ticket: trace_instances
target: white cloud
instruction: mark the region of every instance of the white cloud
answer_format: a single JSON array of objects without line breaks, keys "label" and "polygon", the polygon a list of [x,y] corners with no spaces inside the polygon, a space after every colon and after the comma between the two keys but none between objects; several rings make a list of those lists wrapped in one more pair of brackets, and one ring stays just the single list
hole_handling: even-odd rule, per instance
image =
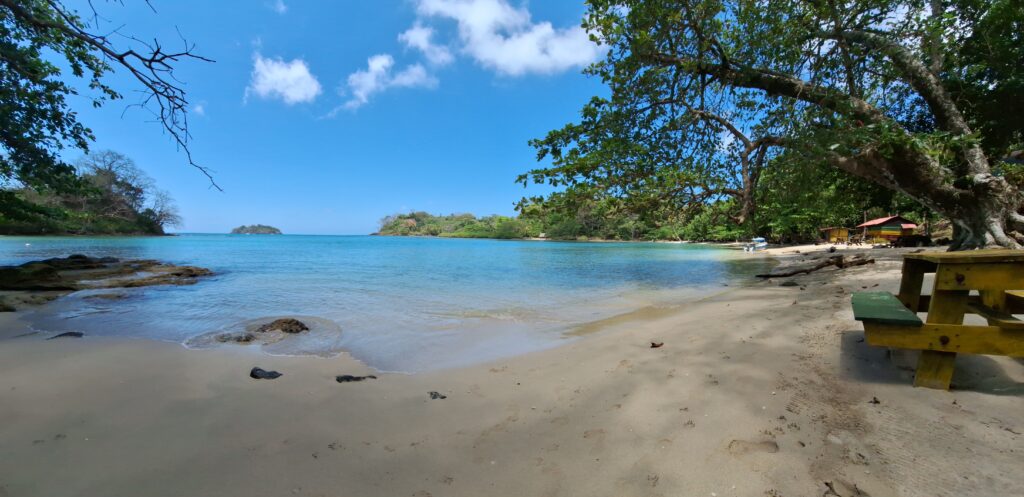
[{"label": "white cloud", "polygon": [[288,8],[286,4],[285,4],[283,0],[274,0],[269,7],[277,13],[282,15],[288,12]]},{"label": "white cloud", "polygon": [[446,18],[456,21],[463,50],[481,64],[502,74],[515,76],[531,73],[554,73],[587,65],[599,57],[599,47],[590,40],[586,32],[579,26],[557,29],[549,22],[534,23],[527,8],[515,8],[505,0],[417,0],[417,11],[420,16]]},{"label": "white cloud", "polygon": [[321,92],[321,85],[310,71],[306,62],[301,59],[296,59],[286,62],[279,58],[275,59],[265,58],[257,52],[254,56],[254,66],[250,83],[245,92],[246,99],[253,94],[263,99],[277,98],[289,105],[313,101]]},{"label": "white cloud", "polygon": [[194,106],[192,110],[198,115],[201,116],[205,116],[206,114],[205,108],[204,104],[200,103]]},{"label": "white cloud", "polygon": [[434,33],[434,28],[424,26],[418,22],[415,25],[399,35],[399,40],[403,42],[408,47],[416,49],[423,53],[427,60],[434,65],[441,66],[451,63],[454,58],[448,47],[441,45],[435,45],[432,40]]},{"label": "white cloud", "polygon": [[390,88],[403,87],[408,88],[419,87],[432,88],[437,86],[437,80],[420,64],[411,65],[397,73],[393,73],[394,63],[393,56],[386,54],[379,54],[369,58],[367,62],[367,69],[357,71],[349,75],[347,79],[348,90],[352,97],[343,105],[347,109],[353,110],[369,102],[371,96],[375,94]]}]

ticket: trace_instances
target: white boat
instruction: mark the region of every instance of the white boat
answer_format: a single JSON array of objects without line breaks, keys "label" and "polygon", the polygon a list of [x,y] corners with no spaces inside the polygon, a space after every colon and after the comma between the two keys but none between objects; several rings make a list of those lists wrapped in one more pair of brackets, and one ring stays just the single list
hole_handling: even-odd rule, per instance
[{"label": "white boat", "polygon": [[751,239],[751,242],[745,245],[744,246],[744,252],[753,252],[766,249],[768,245],[767,241],[762,237],[756,237]]}]

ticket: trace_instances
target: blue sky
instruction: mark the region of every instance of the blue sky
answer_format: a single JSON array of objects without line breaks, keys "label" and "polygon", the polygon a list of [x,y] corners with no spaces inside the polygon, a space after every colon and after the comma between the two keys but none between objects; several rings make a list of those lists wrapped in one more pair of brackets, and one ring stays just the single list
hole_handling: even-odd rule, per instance
[{"label": "blue sky", "polygon": [[127,97],[96,111],[78,103],[81,118],[98,136],[94,149],[113,149],[130,156],[175,198],[184,219],[183,232],[224,232],[239,224],[271,223],[288,233],[361,234],[374,231],[381,216],[413,209],[437,213],[514,214],[513,203],[523,196],[546,192],[542,186],[525,189],[514,183],[516,175],[536,165],[534,152],[526,142],[577,118],[579,109],[592,95],[603,92],[600,82],[582,75],[581,68],[599,55],[578,27],[585,9],[581,1],[520,2],[513,0],[347,0],[327,2],[308,0],[189,1],[154,0],[155,14],[140,1],[96,3],[111,27],[123,25],[122,31],[143,38],[157,37],[172,49],[179,40],[175,27],[214,63],[185,61],[176,73],[186,83],[191,105],[192,152],[199,163],[212,169],[224,192],[213,190],[202,175],[190,167],[144,111],[124,108],[136,99],[133,81],[119,74],[111,78]]}]

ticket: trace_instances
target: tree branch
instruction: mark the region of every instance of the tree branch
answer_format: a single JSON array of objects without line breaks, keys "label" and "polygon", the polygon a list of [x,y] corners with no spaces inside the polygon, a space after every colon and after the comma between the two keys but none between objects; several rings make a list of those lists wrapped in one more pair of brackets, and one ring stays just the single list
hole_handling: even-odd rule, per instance
[{"label": "tree branch", "polygon": [[157,41],[150,45],[134,38],[130,38],[147,46],[150,51],[148,55],[141,54],[132,49],[118,51],[106,36],[94,35],[86,31],[79,22],[77,16],[68,11],[56,0],[47,0],[46,4],[58,17],[52,18],[31,10],[16,0],[0,0],[0,5],[8,10],[23,23],[41,31],[54,31],[79,41],[100,52],[106,59],[114,62],[125,69],[146,88],[146,95],[137,105],[144,107],[155,101],[157,118],[175,143],[185,154],[190,165],[202,172],[217,190],[222,190],[216,183],[209,169],[196,163],[193,158],[188,143],[190,137],[187,118],[188,104],[185,92],[174,77],[172,64],[186,58],[209,62],[213,60],[193,53],[194,47],[186,42],[184,50],[177,52],[166,52]]},{"label": "tree branch", "polygon": [[881,123],[888,120],[884,113],[863,100],[835,90],[763,68],[741,67],[731,64],[712,64],[660,53],[639,56],[662,66],[677,66],[687,72],[713,76],[726,83],[743,88],[759,89],[773,96],[783,96],[810,103],[844,114],[849,114],[866,123]]},{"label": "tree branch", "polygon": [[[970,135],[972,131],[952,98],[945,89],[939,77],[926,66],[925,62],[905,47],[880,35],[866,31],[849,30],[832,33],[822,33],[823,38],[860,44],[866,48],[880,51],[886,54],[901,72],[909,85],[925,100],[940,127],[956,136]],[[976,143],[965,150],[969,174],[984,174],[990,172],[988,161],[980,147]]]}]

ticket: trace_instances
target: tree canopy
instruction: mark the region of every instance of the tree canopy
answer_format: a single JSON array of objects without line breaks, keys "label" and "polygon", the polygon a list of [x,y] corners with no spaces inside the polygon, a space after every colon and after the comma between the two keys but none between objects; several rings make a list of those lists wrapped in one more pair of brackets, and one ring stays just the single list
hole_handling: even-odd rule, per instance
[{"label": "tree canopy", "polygon": [[15,184],[31,188],[64,191],[77,187],[74,166],[62,159],[62,151],[69,148],[87,151],[94,138],[92,131],[80,120],[72,102],[85,101],[96,107],[121,98],[121,92],[107,83],[107,77],[116,70],[129,73],[142,89],[140,101],[132,103],[149,111],[175,144],[185,152],[188,162],[210,176],[206,169],[195,163],[188,151],[189,140],[186,93],[174,75],[174,65],[185,59],[208,60],[193,53],[193,46],[182,39],[178,49],[168,50],[157,40],[145,42],[118,29],[106,30],[101,26],[102,16],[94,10],[82,15],[58,0],[0,0],[0,184]]},{"label": "tree canopy", "polygon": [[[569,190],[598,190],[629,204],[655,203],[696,215],[716,205],[737,223],[757,230],[757,203],[786,192],[765,192],[763,182],[773,169],[796,171],[830,168],[843,174],[832,178],[837,186],[844,176],[852,176],[909,198],[955,223],[955,249],[994,245],[1015,247],[1024,242],[1021,194],[1012,163],[1001,160],[1023,146],[1021,85],[1024,80],[1024,11],[1017,0],[854,0],[850,1],[591,0],[584,25],[607,50],[607,57],[587,70],[608,84],[609,96],[593,98],[583,109],[580,120],[533,142],[540,159],[550,158],[553,165],[529,171],[520,182],[543,182]],[[784,175],[774,174],[773,188],[785,187]],[[853,205],[873,196],[867,191]]]}]

